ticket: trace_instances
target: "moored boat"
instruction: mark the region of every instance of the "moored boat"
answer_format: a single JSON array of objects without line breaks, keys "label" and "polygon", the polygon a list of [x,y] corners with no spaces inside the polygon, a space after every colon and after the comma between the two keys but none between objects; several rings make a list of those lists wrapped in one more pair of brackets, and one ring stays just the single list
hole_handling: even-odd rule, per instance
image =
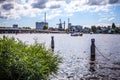
[{"label": "moored boat", "polygon": [[84,34],[80,33],[71,33],[71,36],[82,36]]}]

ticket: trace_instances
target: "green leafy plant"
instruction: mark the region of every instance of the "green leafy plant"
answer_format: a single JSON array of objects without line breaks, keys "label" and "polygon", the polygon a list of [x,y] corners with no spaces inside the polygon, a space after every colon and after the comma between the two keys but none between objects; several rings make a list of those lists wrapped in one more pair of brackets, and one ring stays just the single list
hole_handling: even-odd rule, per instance
[{"label": "green leafy plant", "polygon": [[46,80],[48,79],[50,75],[52,75],[56,74],[58,70],[58,66],[61,61],[61,59],[58,55],[52,54],[54,53],[50,50],[46,50],[46,49],[42,44],[38,44],[37,42],[31,45],[27,45],[21,41],[19,40],[15,40],[14,38],[10,38],[3,36],[3,38],[0,38],[0,80]]}]

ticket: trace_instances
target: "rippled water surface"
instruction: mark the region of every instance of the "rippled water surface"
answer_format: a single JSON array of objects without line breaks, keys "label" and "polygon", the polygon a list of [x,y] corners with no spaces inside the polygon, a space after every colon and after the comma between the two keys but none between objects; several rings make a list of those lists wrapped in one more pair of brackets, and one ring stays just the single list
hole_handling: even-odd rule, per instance
[{"label": "rippled water surface", "polygon": [[[52,80],[120,80],[120,35],[112,34],[91,34],[93,35],[87,34],[83,34],[83,36],[70,36],[70,34],[16,34],[18,35],[12,34],[0,34],[0,38],[1,37],[4,35],[8,36],[9,37],[13,37],[18,38],[23,41],[27,44],[33,44],[36,39],[39,43],[44,43],[47,48],[50,48],[51,42],[51,36],[54,36],[55,44],[55,54],[59,54],[63,59],[63,62],[59,65],[59,69],[60,68],[57,76],[51,77]],[[95,39],[96,51],[96,60],[95,62],[94,67],[95,71],[90,71],[90,66],[94,66],[90,64],[90,51],[91,39],[93,38]]]}]

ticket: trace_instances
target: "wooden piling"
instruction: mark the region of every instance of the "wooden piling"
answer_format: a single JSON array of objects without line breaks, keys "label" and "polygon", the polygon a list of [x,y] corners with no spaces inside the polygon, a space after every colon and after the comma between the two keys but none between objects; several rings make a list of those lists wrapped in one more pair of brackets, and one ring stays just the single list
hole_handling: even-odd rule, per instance
[{"label": "wooden piling", "polygon": [[52,36],[51,39],[51,48],[53,52],[54,50],[54,36]]},{"label": "wooden piling", "polygon": [[90,65],[89,71],[91,72],[95,72],[95,62],[92,62],[91,60]]},{"label": "wooden piling", "polygon": [[91,61],[95,61],[95,39],[91,39],[91,55],[90,59]]},{"label": "wooden piling", "polygon": [[90,53],[91,51],[90,60],[90,70],[91,72],[95,72],[95,39],[91,39],[91,46]]}]

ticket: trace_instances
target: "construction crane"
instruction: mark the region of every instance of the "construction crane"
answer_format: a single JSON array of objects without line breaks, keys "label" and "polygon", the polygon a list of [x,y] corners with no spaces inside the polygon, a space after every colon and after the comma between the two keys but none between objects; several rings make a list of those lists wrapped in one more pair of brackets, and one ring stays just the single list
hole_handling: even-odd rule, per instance
[{"label": "construction crane", "polygon": [[58,29],[62,30],[63,28],[61,27],[63,26],[61,25],[64,24],[64,28],[65,30],[65,20],[64,23],[63,23],[62,22],[60,18],[59,21],[61,23],[56,24],[58,25]]}]

